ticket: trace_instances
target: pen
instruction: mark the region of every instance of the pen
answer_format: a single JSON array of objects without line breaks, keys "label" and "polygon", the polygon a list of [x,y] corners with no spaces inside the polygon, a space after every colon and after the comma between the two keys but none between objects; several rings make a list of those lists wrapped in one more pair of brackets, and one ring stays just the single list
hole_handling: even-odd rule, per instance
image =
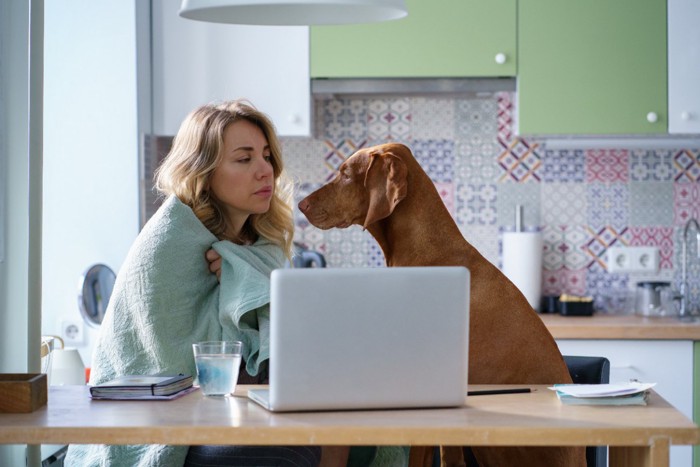
[{"label": "pen", "polygon": [[487,395],[508,394],[523,393],[530,393],[532,389],[528,388],[511,388],[509,389],[482,390],[468,391],[467,394],[468,396]]}]

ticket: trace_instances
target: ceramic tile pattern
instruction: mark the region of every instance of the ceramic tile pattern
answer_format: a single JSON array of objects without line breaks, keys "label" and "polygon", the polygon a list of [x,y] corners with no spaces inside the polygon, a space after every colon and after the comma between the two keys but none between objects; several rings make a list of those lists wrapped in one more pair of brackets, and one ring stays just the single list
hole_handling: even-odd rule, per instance
[{"label": "ceramic tile pattern", "polygon": [[[543,292],[547,294],[571,293],[594,295],[597,304],[602,304],[608,290],[633,287],[638,280],[660,279],[671,280],[677,287],[681,281],[680,250],[683,227],[690,217],[700,218],[700,148],[659,149],[616,147],[601,149],[547,149],[546,144],[515,135],[515,94],[503,92],[492,95],[448,98],[412,97],[332,99],[315,102],[315,138],[282,138],[288,168],[296,183],[296,202],[334,176],[337,167],[357,149],[389,141],[407,143],[432,180],[463,234],[487,259],[497,265],[501,264],[500,240],[502,231],[513,227],[515,205],[524,204],[526,225],[543,231]],[[297,211],[295,240],[324,254],[330,267],[376,267],[385,265],[383,253],[371,236],[359,226],[321,231],[315,228]],[[653,276],[608,273],[606,251],[613,245],[654,245],[660,249],[660,271]],[[700,260],[693,260],[688,270],[693,307],[700,307]],[[696,247],[693,234],[689,248],[692,257]]]},{"label": "ceramic tile pattern", "polygon": [[587,184],[587,223],[594,225],[615,225],[619,226],[626,225],[628,221],[629,209],[629,188],[627,183],[606,183],[594,182]]},{"label": "ceramic tile pattern", "polygon": [[585,171],[585,157],[582,150],[560,150],[556,151],[550,150],[545,150],[543,160],[543,180],[546,184],[562,182],[580,183],[584,181]]},{"label": "ceramic tile pattern", "polygon": [[630,167],[630,176],[632,181],[672,181],[674,173],[673,166],[673,151],[663,150],[637,150],[631,152]]}]

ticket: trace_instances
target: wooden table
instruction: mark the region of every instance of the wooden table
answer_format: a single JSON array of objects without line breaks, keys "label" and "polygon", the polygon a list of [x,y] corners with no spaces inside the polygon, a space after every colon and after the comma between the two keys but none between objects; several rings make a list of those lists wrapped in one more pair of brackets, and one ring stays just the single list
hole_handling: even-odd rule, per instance
[{"label": "wooden table", "polygon": [[[0,414],[0,444],[59,444],[82,443],[131,444],[235,444],[266,445],[284,444],[311,445],[478,445],[498,446],[610,445],[610,466],[668,466],[670,444],[700,444],[700,428],[653,392],[648,406],[612,407],[563,406],[546,386],[532,386],[533,393],[478,396],[469,396],[466,407],[446,409],[388,410],[272,414],[244,398],[248,387],[240,385],[234,398],[207,398],[198,391],[172,401],[90,401],[86,386],[51,387],[48,405],[30,414]],[[493,386],[474,386],[469,389],[485,389]]]}]

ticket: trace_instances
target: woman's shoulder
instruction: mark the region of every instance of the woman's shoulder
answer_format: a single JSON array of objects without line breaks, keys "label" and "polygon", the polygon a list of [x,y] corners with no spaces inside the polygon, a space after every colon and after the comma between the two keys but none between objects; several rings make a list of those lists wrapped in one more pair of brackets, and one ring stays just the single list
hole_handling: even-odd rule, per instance
[{"label": "woman's shoulder", "polygon": [[175,195],[171,195],[166,198],[158,209],[146,223],[141,231],[140,235],[161,235],[165,232],[170,233],[176,233],[179,237],[184,233],[192,237],[204,239],[210,243],[216,241],[216,237],[204,226],[188,205],[183,202]]}]

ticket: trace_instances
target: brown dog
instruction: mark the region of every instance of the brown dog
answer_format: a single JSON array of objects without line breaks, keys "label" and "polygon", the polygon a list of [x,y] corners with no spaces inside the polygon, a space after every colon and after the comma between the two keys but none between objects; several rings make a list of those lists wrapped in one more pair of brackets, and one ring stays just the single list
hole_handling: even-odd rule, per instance
[{"label": "brown dog", "polygon": [[[552,336],[517,287],[465,240],[441,199],[433,183],[405,145],[387,144],[359,150],[340,166],[338,175],[330,182],[301,201],[298,207],[313,225],[321,229],[344,228],[354,224],[361,225],[371,233],[382,249],[388,266],[438,266],[459,265],[468,267],[471,275],[469,367],[469,384],[547,384],[571,382],[568,370]],[[583,447],[569,448],[476,448],[472,449],[481,466],[585,466],[585,451]],[[462,455],[447,447],[443,452],[443,464],[460,465]],[[432,457],[416,449],[412,449],[411,459]]]}]

